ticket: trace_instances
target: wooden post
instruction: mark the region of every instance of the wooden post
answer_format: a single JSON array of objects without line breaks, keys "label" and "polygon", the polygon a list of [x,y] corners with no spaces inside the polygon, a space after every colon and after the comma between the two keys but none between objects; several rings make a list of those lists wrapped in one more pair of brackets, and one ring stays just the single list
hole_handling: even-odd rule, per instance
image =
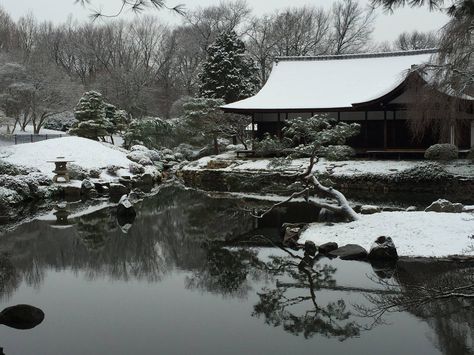
[{"label": "wooden post", "polygon": [[341,113],[339,110],[337,113],[337,121],[340,122],[341,120]]},{"label": "wooden post", "polygon": [[384,109],[384,141],[383,148],[386,149],[387,149],[388,129],[387,131],[387,112],[385,108]]},{"label": "wooden post", "polygon": [[277,117],[278,122],[277,133],[278,137],[281,141],[282,138],[281,131],[281,114],[279,111]]},{"label": "wooden post", "polygon": [[251,148],[253,151],[254,147],[255,131],[254,126],[255,124],[254,113],[252,113],[251,120],[251,127],[252,131],[251,136]]},{"label": "wooden post", "polygon": [[364,133],[365,135],[364,139],[365,143],[365,147],[368,148],[368,111],[365,111],[365,128]]}]

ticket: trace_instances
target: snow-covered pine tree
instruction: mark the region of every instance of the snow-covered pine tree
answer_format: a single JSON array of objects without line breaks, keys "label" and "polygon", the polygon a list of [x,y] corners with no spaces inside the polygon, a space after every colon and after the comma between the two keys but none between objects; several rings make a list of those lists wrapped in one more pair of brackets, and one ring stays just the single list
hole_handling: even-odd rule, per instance
[{"label": "snow-covered pine tree", "polygon": [[227,31],[218,36],[214,44],[210,46],[207,51],[207,59],[203,66],[203,69],[199,77],[200,80],[199,93],[201,97],[217,99],[222,99],[227,103],[237,101],[253,95],[259,87],[258,69],[254,62],[246,54],[245,44],[238,37],[235,31]]},{"label": "snow-covered pine tree", "polygon": [[84,94],[75,108],[74,112],[75,118],[79,121],[70,129],[69,134],[96,140],[103,138],[109,135],[109,133],[111,122],[106,117],[106,105],[101,94],[95,91],[89,91]]}]

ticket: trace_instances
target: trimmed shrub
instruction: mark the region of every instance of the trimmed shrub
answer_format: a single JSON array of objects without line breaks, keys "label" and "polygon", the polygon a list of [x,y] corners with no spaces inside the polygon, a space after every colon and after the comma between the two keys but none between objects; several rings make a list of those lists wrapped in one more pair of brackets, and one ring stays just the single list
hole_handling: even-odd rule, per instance
[{"label": "trimmed shrub", "polygon": [[441,182],[449,180],[452,176],[440,165],[436,163],[425,163],[427,164],[417,166],[397,173],[395,177],[396,181],[403,182],[409,181],[413,182]]},{"label": "trimmed shrub", "polygon": [[430,160],[445,160],[445,161],[457,159],[459,154],[458,149],[455,145],[451,144],[436,144],[429,147],[425,152],[424,157]]},{"label": "trimmed shrub", "polygon": [[474,147],[471,147],[471,149],[468,154],[467,156],[467,160],[468,159],[474,162]]}]

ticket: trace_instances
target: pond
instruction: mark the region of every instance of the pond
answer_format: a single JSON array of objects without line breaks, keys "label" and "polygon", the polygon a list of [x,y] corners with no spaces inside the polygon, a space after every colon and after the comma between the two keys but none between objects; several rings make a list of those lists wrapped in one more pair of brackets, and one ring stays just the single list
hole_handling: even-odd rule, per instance
[{"label": "pond", "polygon": [[44,321],[33,329],[20,330],[0,325],[0,344],[5,354],[298,354],[308,353],[329,354],[473,354],[474,302],[453,298],[407,307],[403,311],[383,312],[385,308],[398,301],[409,302],[420,298],[416,291],[446,279],[459,282],[473,274],[474,267],[414,260],[400,261],[395,269],[374,267],[367,263],[332,260],[321,258],[301,266],[301,252],[281,249],[269,240],[277,241],[282,222],[309,222],[318,212],[299,203],[277,210],[262,220],[254,220],[246,209],[255,207],[236,199],[214,198],[197,191],[170,186],[139,204],[137,217],[131,226],[119,226],[112,207],[69,219],[66,226],[47,220],[34,220],[0,237],[1,309],[18,304],[29,304],[41,309],[45,315]]}]

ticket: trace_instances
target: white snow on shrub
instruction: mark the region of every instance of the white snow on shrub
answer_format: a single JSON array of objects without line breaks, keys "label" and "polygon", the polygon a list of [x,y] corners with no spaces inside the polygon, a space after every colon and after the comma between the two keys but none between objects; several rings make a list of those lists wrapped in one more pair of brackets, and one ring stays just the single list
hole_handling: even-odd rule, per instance
[{"label": "white snow on shrub", "polygon": [[13,164],[36,168],[46,175],[50,177],[54,176],[54,164],[47,161],[54,160],[58,157],[63,157],[67,160],[72,160],[78,165],[85,169],[100,168],[104,168],[108,165],[116,165],[127,169],[131,162],[126,156],[124,152],[102,143],[84,138],[72,136],[38,142],[7,147],[0,150],[0,158]]},{"label": "white snow on shrub", "polygon": [[371,215],[361,215],[360,220],[348,223],[337,223],[330,225],[319,223],[312,224],[302,233],[299,243],[303,243],[308,240],[313,241],[317,246],[327,242],[335,242],[342,246],[346,244],[358,244],[368,250],[377,237],[384,236],[392,238],[400,256],[442,257],[452,255],[474,255],[474,214],[466,213],[405,212],[384,212]]}]

